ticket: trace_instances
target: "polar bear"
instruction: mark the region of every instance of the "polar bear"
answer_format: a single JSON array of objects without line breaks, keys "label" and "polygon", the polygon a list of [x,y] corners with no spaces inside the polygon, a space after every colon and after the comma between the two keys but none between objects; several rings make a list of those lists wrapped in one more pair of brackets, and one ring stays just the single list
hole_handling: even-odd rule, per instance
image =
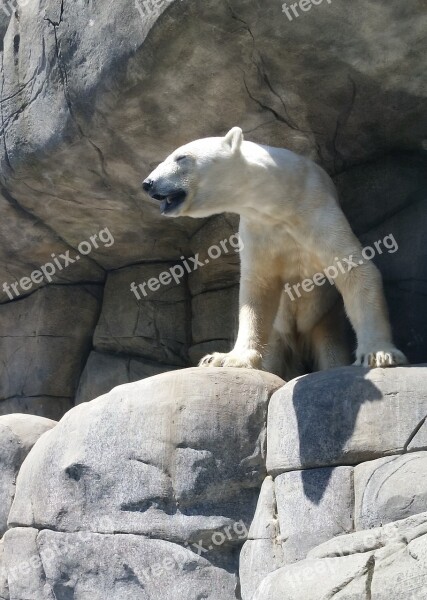
[{"label": "polar bear", "polygon": [[[336,189],[328,174],[314,162],[289,150],[261,145],[244,140],[242,130],[235,126],[225,136],[200,139],[178,148],[144,180],[143,189],[154,199],[159,201],[162,214],[169,217],[188,217],[201,218],[225,212],[240,214],[239,234],[242,240],[239,304],[239,328],[235,346],[230,353],[214,353],[202,359],[200,366],[227,366],[255,368],[295,375],[300,365],[310,358],[316,371],[351,364],[351,354],[342,320],[342,300],[357,339],[354,364],[372,367],[385,367],[408,363],[405,356],[393,343],[380,272],[373,263],[363,258],[361,245],[355,236],[339,205]],[[298,296],[288,291],[342,259],[351,258],[350,268],[341,270],[334,281],[324,281],[322,285],[305,286]],[[280,361],[287,364],[280,369]]]}]

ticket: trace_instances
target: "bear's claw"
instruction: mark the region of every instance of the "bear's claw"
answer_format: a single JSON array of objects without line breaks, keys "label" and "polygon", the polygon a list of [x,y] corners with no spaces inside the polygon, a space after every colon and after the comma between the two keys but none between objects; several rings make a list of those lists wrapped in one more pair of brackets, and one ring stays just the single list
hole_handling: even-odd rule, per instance
[{"label": "bear's claw", "polygon": [[208,355],[201,359],[198,366],[201,367],[233,367],[244,368],[261,369],[262,356],[256,351],[250,350],[240,353],[233,352],[227,353],[220,353],[216,352],[212,354]]},{"label": "bear's claw", "polygon": [[387,350],[378,350],[370,352],[357,352],[357,359],[353,364],[356,366],[363,366],[371,368],[377,367],[382,368],[391,367],[408,364],[408,360],[402,352],[395,348],[391,348]]}]

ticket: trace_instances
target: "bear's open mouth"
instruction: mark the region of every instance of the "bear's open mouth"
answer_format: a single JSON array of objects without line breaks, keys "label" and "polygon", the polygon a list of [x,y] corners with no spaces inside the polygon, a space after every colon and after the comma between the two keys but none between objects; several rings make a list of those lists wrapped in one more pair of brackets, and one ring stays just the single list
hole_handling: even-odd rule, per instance
[{"label": "bear's open mouth", "polygon": [[187,194],[184,190],[179,190],[168,195],[155,194],[151,197],[161,202],[160,209],[162,215],[167,214],[177,208],[186,200]]}]

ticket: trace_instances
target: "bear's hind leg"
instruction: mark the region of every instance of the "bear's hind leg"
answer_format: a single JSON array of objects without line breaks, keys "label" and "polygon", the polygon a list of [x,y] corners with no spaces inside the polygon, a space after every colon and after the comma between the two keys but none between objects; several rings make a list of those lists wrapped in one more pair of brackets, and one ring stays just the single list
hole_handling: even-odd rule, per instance
[{"label": "bear's hind leg", "polygon": [[313,357],[314,369],[318,371],[350,365],[352,361],[350,347],[350,339],[351,335],[349,330],[341,300],[338,300],[334,307],[320,319],[309,334],[309,343],[311,347],[311,353]]}]

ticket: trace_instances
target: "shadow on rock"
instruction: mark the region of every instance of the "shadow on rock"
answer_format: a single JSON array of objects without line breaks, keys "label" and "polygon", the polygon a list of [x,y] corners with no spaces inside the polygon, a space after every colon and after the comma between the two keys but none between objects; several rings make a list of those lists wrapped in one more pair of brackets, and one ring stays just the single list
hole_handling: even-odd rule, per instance
[{"label": "shadow on rock", "polygon": [[[366,402],[373,402],[382,398],[382,393],[373,383],[365,378],[370,369],[358,367],[351,367],[317,373],[300,378],[296,383],[293,394],[293,402],[298,425],[301,464],[315,467],[324,465],[329,460],[333,461],[335,456],[342,456],[341,464],[346,464],[346,444],[353,434],[361,405]],[[313,486],[309,471],[302,474],[305,495],[315,503],[319,503],[328,485],[331,471],[325,470],[323,477]]]}]

